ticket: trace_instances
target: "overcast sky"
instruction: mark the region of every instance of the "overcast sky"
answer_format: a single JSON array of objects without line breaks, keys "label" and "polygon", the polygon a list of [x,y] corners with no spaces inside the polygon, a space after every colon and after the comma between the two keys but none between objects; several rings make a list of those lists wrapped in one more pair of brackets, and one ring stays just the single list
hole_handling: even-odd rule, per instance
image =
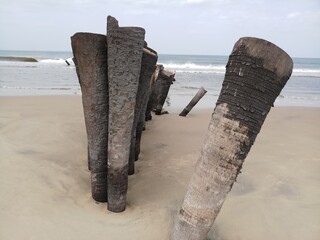
[{"label": "overcast sky", "polygon": [[229,55],[234,44],[242,36],[252,36],[267,39],[287,51],[293,57],[320,57],[320,0],[168,0],[33,0],[0,0],[0,50],[34,50],[71,51],[70,42],[70,36],[77,32],[88,32],[105,33],[106,19],[107,15],[112,15],[118,19],[120,26],[139,26],[146,29],[146,40],[150,47],[154,48],[158,53],[183,54]]}]

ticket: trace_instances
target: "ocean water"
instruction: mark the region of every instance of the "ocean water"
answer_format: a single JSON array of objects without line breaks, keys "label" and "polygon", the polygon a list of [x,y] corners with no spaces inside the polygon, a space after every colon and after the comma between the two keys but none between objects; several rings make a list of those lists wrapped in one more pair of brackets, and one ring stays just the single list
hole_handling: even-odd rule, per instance
[{"label": "ocean water", "polygon": [[[72,52],[16,51],[0,51],[0,96],[54,95],[80,95],[81,92],[72,58]],[[197,105],[197,108],[201,108],[214,107],[219,94],[224,77],[228,56],[190,55],[173,55],[159,54],[158,62],[164,65],[165,69],[172,70],[176,72],[175,78],[176,80],[170,89],[167,102],[165,108],[181,108],[185,106],[202,86],[207,90],[207,94],[203,97]],[[293,74],[278,98],[275,104],[277,106],[301,106],[320,107],[320,58],[293,58],[294,64]],[[70,64],[66,64],[66,59]]]}]

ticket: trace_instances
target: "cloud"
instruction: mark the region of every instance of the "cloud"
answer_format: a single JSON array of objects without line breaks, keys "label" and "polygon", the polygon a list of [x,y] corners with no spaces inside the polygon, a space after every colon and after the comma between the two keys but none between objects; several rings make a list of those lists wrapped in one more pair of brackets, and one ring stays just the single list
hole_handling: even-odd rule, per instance
[{"label": "cloud", "polygon": [[185,0],[180,2],[183,4],[198,4],[208,2],[207,0]]},{"label": "cloud", "polygon": [[287,18],[289,18],[290,19],[299,17],[301,14],[302,13],[296,12],[291,12],[293,13],[289,13],[287,16]]},{"label": "cloud", "polygon": [[139,5],[142,6],[157,6],[155,7],[162,6],[182,6],[193,5],[197,5],[210,2],[210,0],[116,0],[118,1],[112,0],[108,0],[111,2],[115,2],[119,4]]}]

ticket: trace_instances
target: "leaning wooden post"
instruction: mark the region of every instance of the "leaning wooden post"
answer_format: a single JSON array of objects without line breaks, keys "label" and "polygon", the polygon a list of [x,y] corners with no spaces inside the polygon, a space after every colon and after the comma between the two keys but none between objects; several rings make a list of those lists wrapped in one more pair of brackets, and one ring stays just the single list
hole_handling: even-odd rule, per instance
[{"label": "leaning wooden post", "polygon": [[108,134],[108,89],[107,66],[107,57],[106,36],[104,35],[88,33],[77,33],[71,37],[71,41],[76,69],[82,93],[82,99],[88,143],[88,164],[91,171],[91,180],[92,196],[96,201],[103,202],[107,202],[107,168]]},{"label": "leaning wooden post", "polygon": [[175,81],[174,76],[175,78],[175,72],[169,71],[164,69],[163,65],[159,65],[156,67],[160,69],[159,70],[158,76],[156,80],[152,85],[152,90],[149,101],[149,109],[150,109],[155,112],[156,116],[157,115],[163,114],[162,113],[163,106],[167,97],[171,84]]},{"label": "leaning wooden post", "polygon": [[[154,72],[152,73],[147,91],[144,97],[143,104],[138,121],[136,131],[135,151],[135,160],[136,162],[139,158],[140,153],[140,149],[142,133],[145,128],[145,123],[147,120],[147,115],[146,117],[147,112],[151,116],[151,112],[148,112],[147,109],[149,102],[151,91],[151,87],[153,82],[154,82],[158,75],[158,68],[156,65]],[[151,119],[152,118],[148,118],[150,121]]]},{"label": "leaning wooden post", "polygon": [[199,101],[206,93],[207,91],[202,87],[201,87],[196,94],[189,103],[183,110],[179,115],[180,116],[186,116]]},{"label": "leaning wooden post", "polygon": [[[141,64],[141,68],[139,80],[139,84],[137,93],[135,110],[134,115],[134,119],[132,131],[130,150],[129,165],[129,175],[134,174],[134,163],[136,159],[136,146],[137,134],[140,134],[141,122],[139,122],[140,117],[142,112],[145,111],[145,107],[149,93],[151,77],[156,67],[157,58],[157,53],[153,50],[146,46],[143,50],[143,52]],[[141,134],[137,137],[141,138]],[[138,138],[139,144],[140,142]]]},{"label": "leaning wooden post", "polygon": [[234,183],[245,159],[271,107],[292,73],[293,63],[288,54],[270,42],[261,39],[245,37],[240,39],[235,45],[227,63],[225,77],[217,103],[211,119],[202,150],[194,172],[191,178],[185,198],[177,217],[171,240],[201,240],[205,239],[226,198]]},{"label": "leaning wooden post", "polygon": [[158,64],[157,63],[156,68],[151,78],[150,86],[150,90],[146,107],[146,111],[144,115],[145,115],[145,121],[153,120],[152,119],[152,115],[151,113],[153,109],[155,98],[153,93],[154,85],[158,78],[160,70],[162,70],[164,65]]},{"label": "leaning wooden post", "polygon": [[135,106],[143,51],[145,31],[143,28],[133,27],[119,27],[117,20],[109,15],[107,25],[108,68],[109,90],[109,128],[108,161],[108,210],[115,212],[120,212],[125,210],[126,204],[126,198],[128,182],[128,167],[130,147],[133,124]]}]

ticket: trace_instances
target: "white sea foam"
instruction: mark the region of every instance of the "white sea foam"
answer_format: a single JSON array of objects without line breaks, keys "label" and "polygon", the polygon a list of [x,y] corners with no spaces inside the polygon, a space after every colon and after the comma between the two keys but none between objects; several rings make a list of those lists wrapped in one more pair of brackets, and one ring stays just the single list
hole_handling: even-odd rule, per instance
[{"label": "white sea foam", "polygon": [[295,76],[305,76],[316,77],[320,77],[320,69],[303,69],[299,68],[297,69],[293,69],[293,71],[292,75]]},{"label": "white sea foam", "polygon": [[[158,63],[164,65],[165,69],[172,70],[176,72],[193,73],[208,73],[221,74],[225,74],[225,65],[219,65],[209,64],[205,65],[192,63],[180,63],[182,64],[176,63]],[[298,76],[305,77],[303,76],[314,77],[320,77],[320,69],[297,68],[294,68],[292,74],[292,76]]]},{"label": "white sea foam", "polygon": [[205,73],[221,73],[221,74],[225,72],[225,66],[223,65],[214,65],[212,64],[204,65],[192,63],[181,63],[183,64],[175,63],[158,63],[164,65],[165,68],[170,70],[174,70],[176,72],[181,72],[196,73],[200,72]]},{"label": "white sea foam", "polygon": [[74,65],[72,58],[65,59],[59,58],[61,59],[39,59],[37,60],[41,63],[52,64],[63,64],[63,65],[67,64],[67,62],[70,64]]}]

